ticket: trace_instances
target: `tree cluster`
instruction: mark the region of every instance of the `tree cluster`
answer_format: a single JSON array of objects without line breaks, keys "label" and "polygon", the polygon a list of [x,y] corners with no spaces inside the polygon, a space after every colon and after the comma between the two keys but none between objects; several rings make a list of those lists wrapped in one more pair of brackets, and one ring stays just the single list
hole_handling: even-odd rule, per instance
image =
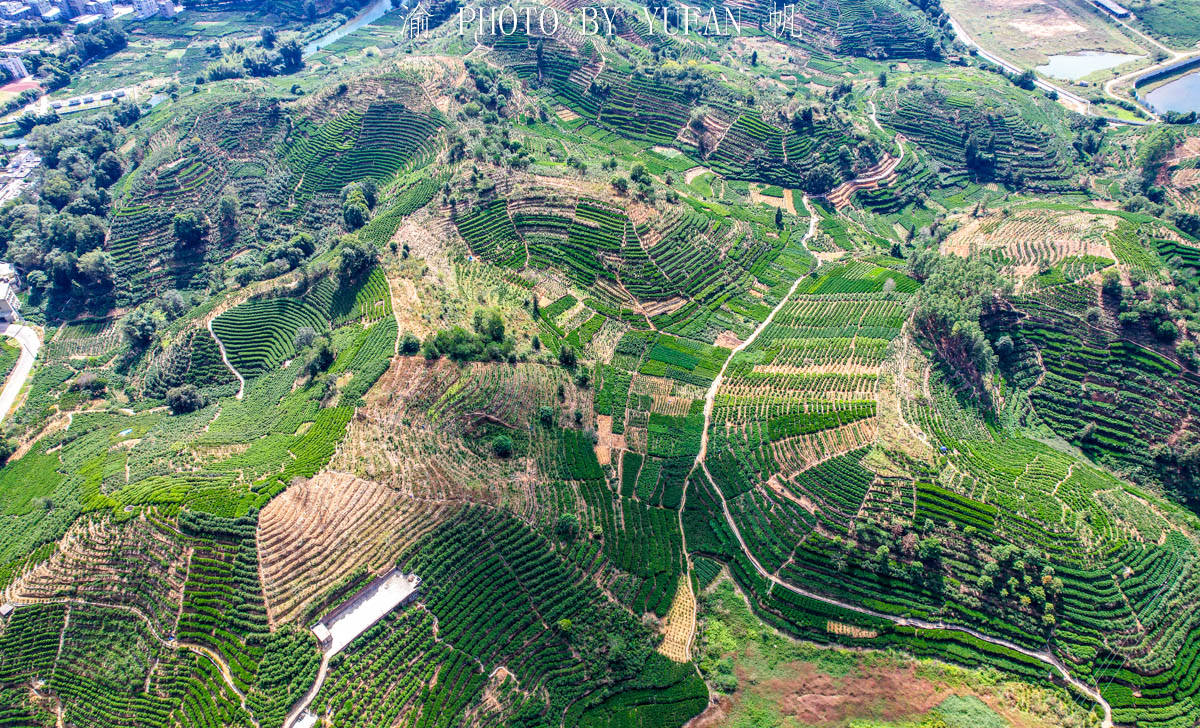
[{"label": "tree cluster", "polygon": [[980,318],[1012,285],[1000,275],[993,260],[982,258],[964,258],[953,255],[941,256],[934,245],[917,255],[913,264],[915,274],[924,281],[917,294],[914,321],[917,333],[931,346],[946,367],[951,378],[986,405],[991,403],[986,378],[995,369],[997,357],[980,324]]},{"label": "tree cluster", "polygon": [[124,164],[117,152],[116,124],[109,116],[82,121],[60,121],[34,127],[27,136],[27,143],[42,159],[43,166],[37,198],[28,193],[0,208],[0,253],[24,271],[31,289],[31,302],[38,306],[47,296],[51,305],[68,310],[82,305],[105,310],[112,301],[116,277],[114,262],[103,249],[107,233],[106,219],[112,202],[108,188],[124,175]]},{"label": "tree cluster", "polygon": [[502,361],[514,359],[515,341],[507,335],[503,319],[498,311],[478,309],[473,316],[473,331],[469,331],[460,326],[453,326],[430,335],[422,345],[424,356],[430,360],[439,358],[444,356],[458,362],[477,361]]}]

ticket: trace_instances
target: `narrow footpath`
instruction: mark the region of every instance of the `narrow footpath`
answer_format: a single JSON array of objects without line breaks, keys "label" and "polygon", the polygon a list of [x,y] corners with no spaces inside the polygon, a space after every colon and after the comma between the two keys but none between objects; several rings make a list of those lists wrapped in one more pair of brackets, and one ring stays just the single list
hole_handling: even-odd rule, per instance
[{"label": "narrow footpath", "polygon": [[223,343],[213,330],[212,325],[212,317],[207,321],[207,327],[210,334],[217,343],[222,360],[226,367],[232,372],[239,382],[239,389],[234,398],[240,400],[243,399],[245,382],[244,378],[235,368],[230,361]]}]

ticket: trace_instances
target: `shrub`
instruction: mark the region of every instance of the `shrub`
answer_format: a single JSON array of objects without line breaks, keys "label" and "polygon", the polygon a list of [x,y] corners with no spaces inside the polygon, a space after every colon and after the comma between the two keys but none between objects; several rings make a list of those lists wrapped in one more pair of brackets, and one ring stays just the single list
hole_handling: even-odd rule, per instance
[{"label": "shrub", "polygon": [[185,384],[178,387],[174,387],[168,390],[166,396],[167,403],[173,414],[180,414],[194,411],[204,406],[205,398],[195,386],[190,384]]},{"label": "shrub", "polygon": [[315,341],[316,333],[314,329],[310,326],[301,326],[297,331],[293,339],[293,347],[298,351],[308,348]]},{"label": "shrub", "polygon": [[506,459],[512,456],[515,450],[515,446],[512,438],[508,435],[504,434],[498,436],[493,440],[492,447],[494,454],[498,457]]}]

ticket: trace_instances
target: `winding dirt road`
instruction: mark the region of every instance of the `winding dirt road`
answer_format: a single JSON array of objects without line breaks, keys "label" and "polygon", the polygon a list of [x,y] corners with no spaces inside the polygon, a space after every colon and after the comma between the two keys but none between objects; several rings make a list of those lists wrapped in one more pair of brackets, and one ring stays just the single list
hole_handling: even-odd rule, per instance
[{"label": "winding dirt road", "polygon": [[223,343],[213,330],[212,325],[212,318],[209,318],[207,325],[208,331],[217,344],[224,364],[232,372],[239,382],[239,389],[234,398],[240,400],[243,399],[245,382],[244,378],[236,369],[230,361]]}]

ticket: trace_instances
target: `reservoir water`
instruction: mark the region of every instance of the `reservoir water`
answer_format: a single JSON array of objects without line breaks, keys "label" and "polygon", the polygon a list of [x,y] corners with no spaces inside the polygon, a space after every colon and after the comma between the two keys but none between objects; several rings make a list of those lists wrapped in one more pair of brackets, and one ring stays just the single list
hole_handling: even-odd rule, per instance
[{"label": "reservoir water", "polygon": [[1071,81],[1079,80],[1095,72],[1112,68],[1143,58],[1144,56],[1117,53],[1085,51],[1079,53],[1052,55],[1047,64],[1036,67],[1036,71],[1046,76]]},{"label": "reservoir water", "polygon": [[1159,113],[1164,113],[1168,111],[1186,112],[1193,111],[1200,112],[1200,71],[1192,71],[1144,94],[1145,101],[1153,110]]}]

